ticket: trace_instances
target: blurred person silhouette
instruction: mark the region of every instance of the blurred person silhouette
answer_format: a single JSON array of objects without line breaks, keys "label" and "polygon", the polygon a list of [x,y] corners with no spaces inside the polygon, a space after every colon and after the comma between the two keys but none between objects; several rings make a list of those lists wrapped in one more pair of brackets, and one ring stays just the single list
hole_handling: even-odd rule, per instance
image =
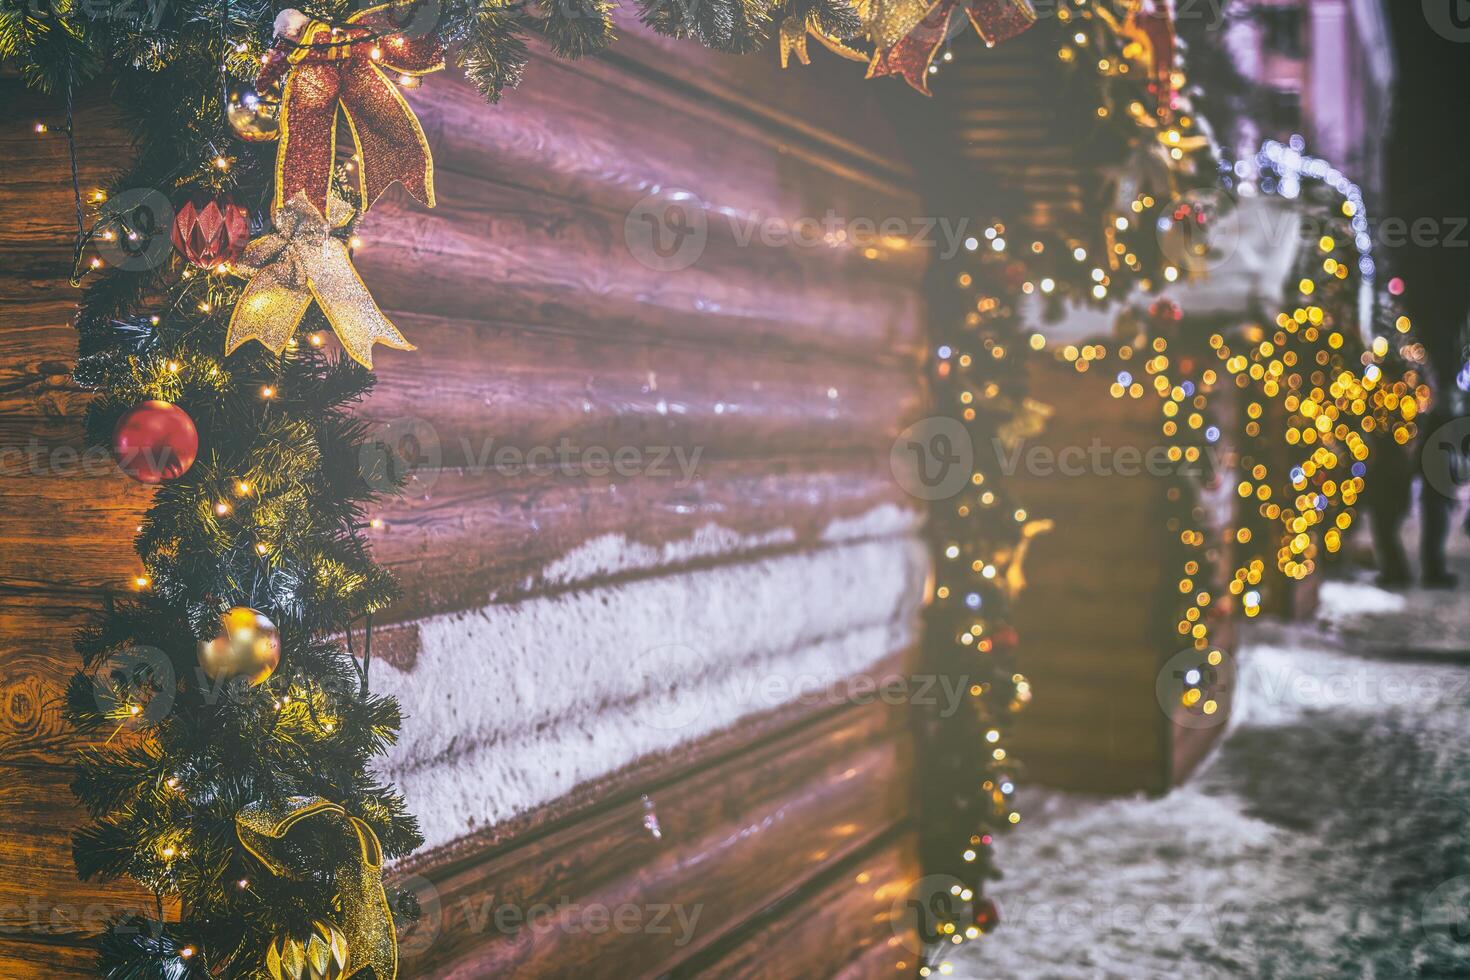
[{"label": "blurred person silhouette", "polygon": [[[1368,498],[1381,581],[1390,585],[1406,584],[1410,568],[1397,534],[1409,506],[1413,475],[1422,475],[1424,452],[1444,452],[1435,432],[1466,413],[1466,396],[1457,383],[1464,365],[1462,333],[1470,307],[1470,170],[1467,164],[1464,96],[1470,89],[1470,21],[1455,17],[1458,0],[1389,0],[1383,5],[1390,21],[1396,57],[1396,80],[1386,154],[1386,214],[1380,224],[1395,274],[1405,282],[1404,307],[1425,347],[1427,366],[1423,373],[1433,395],[1432,407],[1419,421],[1420,443],[1409,453],[1392,444],[1371,446],[1379,460],[1371,465]],[[1445,589],[1456,584],[1445,557],[1455,499],[1426,479],[1420,479],[1420,572],[1423,585]],[[1464,459],[1446,460],[1451,467],[1464,465]]]}]

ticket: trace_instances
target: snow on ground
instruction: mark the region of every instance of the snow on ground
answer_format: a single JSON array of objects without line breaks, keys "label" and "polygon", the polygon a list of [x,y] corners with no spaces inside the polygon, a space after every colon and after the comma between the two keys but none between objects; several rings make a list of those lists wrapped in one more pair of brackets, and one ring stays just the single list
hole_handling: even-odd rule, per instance
[{"label": "snow on ground", "polygon": [[1403,612],[1407,599],[1402,595],[1365,582],[1334,581],[1323,583],[1320,589],[1318,619],[1328,623],[1339,623],[1359,618]]},{"label": "snow on ground", "polygon": [[[1452,624],[1470,623],[1470,592],[1387,594],[1371,586],[1348,582],[1325,589],[1323,615],[1317,630],[1263,626],[1249,634],[1241,652],[1237,715],[1222,745],[1190,784],[1162,798],[1105,801],[1034,790],[1022,807],[1028,818],[996,848],[1006,878],[990,889],[1001,908],[1002,926],[993,934],[954,952],[951,977],[979,980],[1091,978],[1470,978],[1470,663],[1459,657],[1416,656],[1403,651],[1470,647],[1470,634]],[[1470,583],[1470,554],[1459,544],[1462,581]]]}]

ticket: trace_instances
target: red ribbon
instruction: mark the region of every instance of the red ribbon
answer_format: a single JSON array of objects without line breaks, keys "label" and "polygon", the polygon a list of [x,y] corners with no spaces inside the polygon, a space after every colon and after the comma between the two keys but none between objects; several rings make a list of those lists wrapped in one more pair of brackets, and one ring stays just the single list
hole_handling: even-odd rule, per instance
[{"label": "red ribbon", "polygon": [[929,67],[942,45],[951,35],[953,18],[961,8],[988,47],[1016,37],[1036,21],[1036,13],[1026,0],[938,0],[918,25],[888,50],[876,52],[868,72],[868,79],[896,73],[922,94],[931,95],[927,82]]},{"label": "red ribbon", "polygon": [[[326,215],[336,155],[338,109],[346,116],[357,153],[354,166],[365,210],[394,182],[401,182],[415,199],[432,208],[434,203],[432,155],[419,122],[388,74],[419,75],[443,68],[443,50],[431,31],[418,38],[401,33],[391,14],[396,6],[389,4],[356,13],[342,29],[314,21],[289,51],[290,68],[282,94],[279,147],[276,166],[275,209],[280,209],[300,191]],[[268,85],[279,61],[267,61],[258,84]]]}]

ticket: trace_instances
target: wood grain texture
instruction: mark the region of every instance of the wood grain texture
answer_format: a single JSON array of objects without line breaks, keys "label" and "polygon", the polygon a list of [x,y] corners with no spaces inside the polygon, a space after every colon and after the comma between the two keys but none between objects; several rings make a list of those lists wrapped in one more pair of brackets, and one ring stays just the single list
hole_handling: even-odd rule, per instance
[{"label": "wood grain texture", "polygon": [[155,913],[154,896],[127,882],[108,884],[78,881],[71,859],[71,829],[85,818],[69,792],[70,771],[56,768],[21,768],[0,765],[0,811],[6,816],[0,824],[0,855],[4,855],[5,871],[0,877],[0,935],[12,940],[53,944],[82,941],[99,933],[110,916],[125,911]]},{"label": "wood grain texture", "polygon": [[[619,804],[484,861],[441,876],[429,872],[440,916],[425,923],[433,937],[406,964],[412,975],[463,978],[496,975],[556,976],[593,975],[597,964],[619,963],[619,970],[642,976],[657,975],[702,949],[769,902],[878,837],[903,818],[906,806],[905,753],[892,708],[878,704],[848,709],[725,762],[651,789],[646,799]],[[687,931],[668,933],[645,927],[652,908],[677,905],[693,923]],[[646,917],[637,928],[588,931],[591,915],[631,908]],[[547,918],[535,924],[518,920],[535,910]]]},{"label": "wood grain texture", "polygon": [[67,681],[80,663],[71,646],[75,631],[101,612],[101,600],[82,597],[0,594],[0,710],[0,761],[13,766],[62,767],[74,761],[78,741],[61,718],[61,702]]},{"label": "wood grain texture", "polygon": [[857,364],[813,356],[780,356],[747,350],[712,352],[697,347],[634,341],[605,333],[578,335],[537,331],[513,322],[479,322],[415,314],[398,316],[397,322],[422,350],[395,358],[361,413],[378,422],[411,417],[433,427],[444,467],[475,465],[493,449],[555,447],[561,442],[602,448],[672,446],[697,447],[706,458],[789,454],[797,452],[886,449],[896,434],[917,416],[923,400],[918,376],[887,365]]},{"label": "wood grain texture", "polygon": [[432,311],[445,316],[476,318],[493,308],[502,318],[567,329],[596,323],[600,333],[676,337],[725,346],[760,345],[822,351],[832,355],[912,354],[918,339],[920,304],[917,294],[831,263],[796,261],[797,246],[782,250],[710,239],[689,246],[697,261],[676,271],[657,271],[647,253],[631,249],[625,234],[627,215],[611,215],[582,206],[500,189],[492,183],[447,179],[442,205],[433,212],[395,209],[403,195],[390,192],[360,227],[364,245],[356,257],[360,272],[386,310]]},{"label": "wood grain texture", "polygon": [[911,831],[901,831],[895,839],[882,842],[836,868],[793,900],[767,911],[761,918],[719,947],[717,956],[681,966],[671,976],[743,980],[774,980],[791,977],[901,977],[914,968],[922,950],[914,917],[905,906],[922,874],[915,857]]},{"label": "wood grain texture", "polygon": [[[384,528],[369,533],[377,556],[408,585],[404,598],[390,610],[383,622],[399,622],[438,612],[474,608],[551,589],[586,586],[611,577],[669,573],[682,567],[747,559],[761,554],[821,547],[833,520],[854,519],[883,506],[908,513],[907,502],[882,468],[887,462],[869,457],[805,457],[754,462],[730,461],[703,465],[687,486],[679,476],[565,478],[554,474],[440,474],[428,492],[384,509]],[[599,575],[595,565],[554,566],[555,560],[599,539],[614,542],[623,553],[617,567]],[[713,531],[721,540],[699,545],[695,536]]]},{"label": "wood grain texture", "polygon": [[[1036,540],[1027,556],[1028,587],[1016,607],[1016,625],[1022,639],[1017,665],[1039,693],[1017,722],[1017,755],[1025,760],[1029,778],[1045,784],[1092,792],[1164,791],[1186,778],[1224,726],[1199,731],[1175,725],[1159,701],[1156,680],[1166,660],[1185,645],[1174,628],[1183,601],[1177,585],[1184,555],[1177,538],[1160,517],[1172,508],[1166,498],[1169,483],[1158,474],[1123,475],[1094,471],[1081,476],[1029,473],[1015,480],[1017,494],[1034,516],[1053,518],[1056,528]],[[1158,403],[1150,393],[1139,399],[1110,399],[1104,375],[1080,375],[1067,364],[1045,361],[1034,368],[1030,383],[1057,410],[1046,431],[1033,442],[1055,456],[1067,447],[1103,446],[1113,453],[1125,446],[1144,452],[1163,444]],[[1216,537],[1223,528],[1204,525],[1207,534]],[[1219,633],[1216,643],[1228,643],[1228,633]]]},{"label": "wood grain texture", "polygon": [[95,952],[88,948],[71,943],[53,943],[3,936],[0,940],[0,975],[18,980],[54,980],[92,980],[96,977]]}]

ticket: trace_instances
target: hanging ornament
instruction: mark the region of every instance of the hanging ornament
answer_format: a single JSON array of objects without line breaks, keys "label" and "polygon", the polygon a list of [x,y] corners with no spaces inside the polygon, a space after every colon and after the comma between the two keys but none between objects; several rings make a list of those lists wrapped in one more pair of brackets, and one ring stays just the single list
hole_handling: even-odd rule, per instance
[{"label": "hanging ornament", "polygon": [[[311,949],[312,938],[317,938],[316,955],[330,972],[281,972],[282,978],[374,977],[378,980],[393,980],[397,976],[398,948],[382,877],[382,852],[378,838],[367,824],[330,801],[317,797],[292,797],[282,801],[252,803],[236,814],[236,832],[243,846],[275,876],[294,877],[299,870],[291,866],[293,849],[286,840],[296,825],[307,821],[335,824],[350,845],[332,850],[343,855],[330,876],[339,891],[340,927],[326,926],[328,934],[309,937],[302,951]],[[281,954],[282,944],[274,943],[266,953],[268,970],[272,952],[283,968],[288,964]],[[339,951],[346,967],[337,967]],[[289,965],[295,966],[294,954]]]},{"label": "hanging ornament", "polygon": [[348,132],[356,148],[356,170],[363,210],[369,207],[393,182],[401,182],[415,199],[430,207],[434,205],[432,156],[420,124],[390,76],[412,77],[443,69],[443,48],[432,31],[420,37],[401,33],[401,10],[412,14],[410,3],[378,5],[354,14],[340,28],[310,19],[294,9],[283,10],[276,20],[277,40],[265,59],[255,85],[262,93],[281,83],[280,133],[273,211],[283,209],[300,191],[324,215],[327,211],[336,155],[339,111],[348,117]]},{"label": "hanging ornament", "polygon": [[230,195],[222,193],[214,195],[193,194],[176,209],[172,230],[172,240],[175,248],[194,265],[209,268],[236,260],[249,241],[249,222],[246,210],[234,202]]},{"label": "hanging ornament", "polygon": [[193,420],[186,411],[174,404],[159,400],[148,400],[138,404],[124,413],[115,427],[113,435],[113,451],[121,469],[135,480],[148,484],[156,484],[181,477],[190,469],[198,455],[199,437]]},{"label": "hanging ornament", "polygon": [[1169,118],[1175,106],[1174,68],[1176,57],[1176,39],[1174,23],[1167,3],[1162,0],[1146,0],[1128,12],[1122,32],[1136,50],[1129,56],[1136,56],[1149,70],[1149,91],[1155,97],[1156,113],[1161,120]]},{"label": "hanging ornament", "polygon": [[779,29],[779,48],[780,66],[784,69],[788,67],[790,56],[794,53],[800,65],[810,65],[810,59],[807,46],[808,38],[816,38],[824,47],[843,58],[859,62],[868,62],[867,55],[848,46],[840,40],[822,31],[815,17],[804,18],[792,14],[783,20]]},{"label": "hanging ornament", "polygon": [[349,962],[349,949],[347,939],[335,925],[327,922],[315,921],[312,925],[311,934],[304,940],[291,936],[279,936],[266,951],[266,966],[271,980],[337,980],[345,975]]},{"label": "hanging ornament", "polygon": [[252,687],[265,681],[279,664],[281,653],[280,630],[262,613],[247,607],[234,607],[221,616],[222,633],[214,638],[199,644],[197,657],[206,675],[216,683],[244,677]]},{"label": "hanging ornament", "polygon": [[[1034,538],[1053,529],[1055,523],[1050,519],[1028,519],[1021,525],[1018,539],[1014,545],[997,548],[992,563],[999,571],[996,581],[997,586],[1014,602],[1025,588],[1024,562],[1031,543]],[[1016,634],[1012,631],[1011,640]]]},{"label": "hanging ornament", "polygon": [[869,33],[876,47],[866,77],[872,78],[893,74],[898,75],[923,94],[929,95],[927,77],[929,67],[945,41],[963,28],[962,12],[988,47],[1008,40],[1023,32],[1035,22],[1037,15],[1028,0],[871,0],[866,11]]},{"label": "hanging ornament", "polygon": [[354,268],[346,245],[330,232],[350,220],[352,208],[334,194],[330,223],[308,199],[302,190],[285,207],[274,214],[275,230],[250,242],[235,267],[250,279],[233,310],[226,337],[227,356],[248,341],[257,340],[276,353],[283,352],[313,300],[317,302],[350,357],[371,369],[374,343],[400,350],[415,349],[381,311]]},{"label": "hanging ornament", "polygon": [[240,138],[248,142],[269,142],[277,140],[280,135],[280,102],[279,93],[262,92],[251,86],[240,86],[229,92],[226,102],[226,116],[233,132]]},{"label": "hanging ornament", "polygon": [[1183,312],[1178,303],[1166,297],[1158,299],[1151,303],[1148,310],[1149,316],[1156,329],[1164,328],[1182,320]]},{"label": "hanging ornament", "polygon": [[986,896],[979,896],[974,899],[972,909],[972,920],[975,927],[983,934],[993,931],[999,924],[1000,920],[998,907],[994,901]]}]

